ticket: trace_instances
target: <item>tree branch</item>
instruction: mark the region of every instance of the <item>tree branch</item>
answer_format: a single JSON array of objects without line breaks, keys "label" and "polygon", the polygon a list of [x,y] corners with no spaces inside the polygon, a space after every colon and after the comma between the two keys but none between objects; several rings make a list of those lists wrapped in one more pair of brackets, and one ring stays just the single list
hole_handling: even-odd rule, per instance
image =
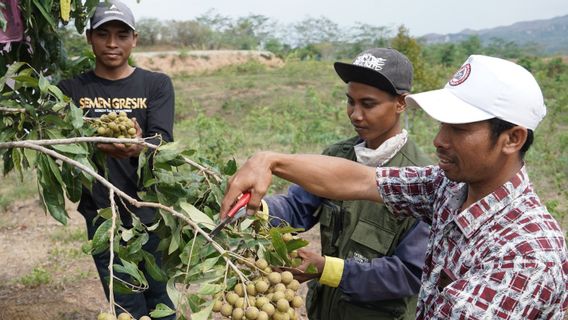
[{"label": "tree branch", "polygon": [[[144,207],[148,207],[160,209],[169,212],[175,217],[184,221],[196,232],[202,235],[221,255],[225,261],[237,274],[240,278],[244,280],[244,276],[237,266],[230,260],[226,250],[209,236],[209,234],[199,227],[194,221],[170,207],[167,207],[159,203],[147,202],[138,201],[116,187],[94,170],[72,159],[62,155],[55,151],[33,143],[32,140],[25,140],[23,141],[5,143],[0,143],[0,148],[8,145],[13,148],[29,148],[44,153],[62,161],[70,164],[93,176],[98,181],[110,190],[114,191],[118,196],[126,200],[137,208]],[[79,139],[87,139],[85,138],[76,138]]]}]

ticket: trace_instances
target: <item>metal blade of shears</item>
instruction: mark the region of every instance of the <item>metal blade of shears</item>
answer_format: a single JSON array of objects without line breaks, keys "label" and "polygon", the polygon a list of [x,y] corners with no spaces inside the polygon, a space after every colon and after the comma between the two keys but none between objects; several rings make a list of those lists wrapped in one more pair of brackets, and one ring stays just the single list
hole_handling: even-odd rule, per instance
[{"label": "metal blade of shears", "polygon": [[226,218],[216,227],[208,234],[212,238],[216,236],[226,225],[231,223],[246,215],[246,206],[250,200],[251,194],[248,192],[242,195],[236,203],[231,209],[228,213]]}]

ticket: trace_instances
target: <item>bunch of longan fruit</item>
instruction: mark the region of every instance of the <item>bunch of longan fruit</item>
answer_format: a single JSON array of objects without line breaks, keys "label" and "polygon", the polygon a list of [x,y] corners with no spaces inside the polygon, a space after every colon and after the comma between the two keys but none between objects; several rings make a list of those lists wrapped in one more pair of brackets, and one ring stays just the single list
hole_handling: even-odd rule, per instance
[{"label": "bunch of longan fruit", "polygon": [[[135,320],[127,313],[122,313],[118,315],[118,318],[113,315],[109,313],[100,313],[97,318],[97,320]],[[152,319],[148,316],[142,316],[139,320],[150,320]]]},{"label": "bunch of longan fruit", "polygon": [[117,114],[116,112],[111,112],[100,117],[92,122],[93,127],[96,128],[96,135],[104,137],[125,138],[136,138],[136,134],[137,132],[135,124],[132,120],[128,118],[126,112],[122,111]]},{"label": "bunch of longan fruit", "polygon": [[293,320],[298,319],[298,314],[295,309],[301,307],[304,303],[302,297],[296,294],[301,285],[289,271],[279,272],[272,271],[265,259],[259,259],[253,262],[257,270],[253,275],[248,283],[237,283],[233,290],[224,293],[217,297],[212,310],[228,318],[235,319],[266,320],[270,319],[279,320]]}]

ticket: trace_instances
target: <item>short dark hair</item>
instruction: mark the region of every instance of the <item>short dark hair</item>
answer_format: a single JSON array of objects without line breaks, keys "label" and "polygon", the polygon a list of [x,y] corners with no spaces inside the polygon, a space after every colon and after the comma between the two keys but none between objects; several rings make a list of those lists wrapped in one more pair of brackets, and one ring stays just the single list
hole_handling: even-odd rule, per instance
[{"label": "short dark hair", "polygon": [[[507,121],[497,118],[493,118],[488,120],[490,125],[491,135],[491,139],[493,143],[496,143],[498,138],[500,134],[507,130],[516,126],[518,126]],[[534,135],[533,130],[527,128],[527,138],[525,142],[521,148],[519,152],[520,152],[521,160],[532,144],[534,139]]]}]

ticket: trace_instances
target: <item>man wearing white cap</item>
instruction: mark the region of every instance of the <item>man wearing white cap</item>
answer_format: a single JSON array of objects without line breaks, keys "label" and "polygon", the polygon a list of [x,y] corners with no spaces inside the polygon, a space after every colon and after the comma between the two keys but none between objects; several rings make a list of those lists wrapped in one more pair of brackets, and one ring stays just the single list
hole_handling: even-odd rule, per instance
[{"label": "man wearing white cap", "polygon": [[247,162],[231,180],[222,207],[222,215],[241,192],[252,191],[253,196],[249,205],[251,210],[256,209],[274,174],[298,184],[314,194],[333,199],[358,199],[384,202],[395,214],[419,216],[432,225],[417,312],[417,319],[563,319],[568,305],[568,255],[562,230],[532,189],[523,160],[524,155],[533,141],[533,132],[546,113],[541,90],[532,75],[522,67],[503,59],[472,55],[443,89],[407,96],[407,104],[419,106],[441,123],[434,143],[440,160],[437,166],[396,168],[370,168],[341,159],[312,155],[290,155],[267,152],[257,154]]}]

